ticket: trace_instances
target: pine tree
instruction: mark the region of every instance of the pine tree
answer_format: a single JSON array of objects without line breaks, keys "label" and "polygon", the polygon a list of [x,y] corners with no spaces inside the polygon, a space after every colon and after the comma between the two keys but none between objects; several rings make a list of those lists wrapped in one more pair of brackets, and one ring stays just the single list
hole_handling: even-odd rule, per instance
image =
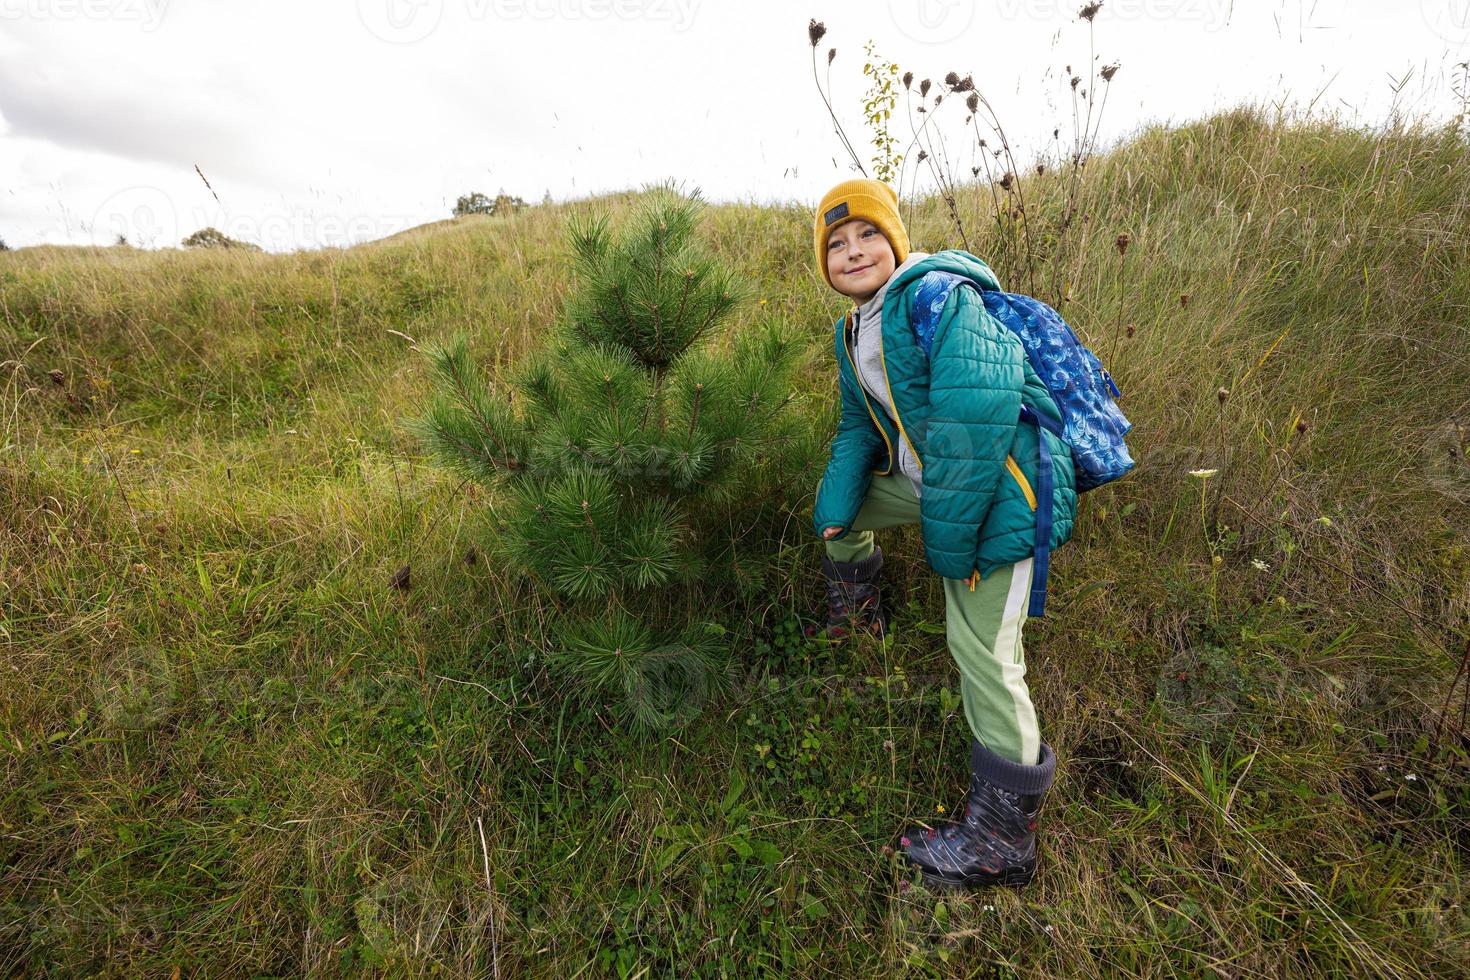
[{"label": "pine tree", "polygon": [[645,730],[675,726],[698,714],[705,697],[728,689],[732,676],[725,619],[761,587],[759,571],[737,555],[733,516],[770,506],[773,482],[805,448],[788,405],[801,346],[773,320],[727,337],[720,327],[747,297],[732,273],[711,259],[694,239],[703,201],[663,185],[651,191],[624,231],[614,235],[606,216],[571,219],[568,238],[577,281],[547,344],[511,371],[508,387],[486,380],[470,355],[465,335],[426,348],[440,390],[413,426],[435,458],[495,490],[501,523],[486,548],[532,578],[559,611],[549,663],[591,700],[620,705]]}]

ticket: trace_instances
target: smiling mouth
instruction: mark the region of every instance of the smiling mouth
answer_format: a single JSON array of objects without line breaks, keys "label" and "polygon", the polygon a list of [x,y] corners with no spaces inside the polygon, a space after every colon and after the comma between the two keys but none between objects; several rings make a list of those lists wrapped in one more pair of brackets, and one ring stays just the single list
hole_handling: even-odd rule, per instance
[{"label": "smiling mouth", "polygon": [[873,268],[873,263],[847,272],[845,274],[849,276],[854,276]]}]

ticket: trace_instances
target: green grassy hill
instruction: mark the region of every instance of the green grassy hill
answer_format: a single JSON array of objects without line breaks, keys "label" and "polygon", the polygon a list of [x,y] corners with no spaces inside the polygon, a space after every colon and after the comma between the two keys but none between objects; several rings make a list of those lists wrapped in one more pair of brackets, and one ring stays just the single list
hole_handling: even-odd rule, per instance
[{"label": "green grassy hill", "polygon": [[[670,739],[642,743],[571,699],[544,667],[546,608],[526,582],[476,557],[489,495],[430,466],[398,424],[427,393],[426,363],[409,345],[467,327],[487,368],[508,366],[539,341],[568,288],[562,231],[572,211],[628,209],[636,194],[437,223],[361,247],[286,255],[40,247],[0,255],[0,970],[31,975],[546,975],[1449,976],[1470,973],[1470,739],[1453,679],[1470,618],[1470,147],[1462,133],[1399,127],[1378,134],[1236,110],[1182,128],[1149,130],[1090,165],[1079,251],[1049,254],[1045,291],[1115,373],[1133,429],[1134,474],[1085,498],[1074,540],[1055,555],[1048,616],[1027,629],[1031,689],[1060,770],[1042,819],[1042,863],[1032,887],[942,900],[908,884],[883,849],[904,822],[954,804],[967,778],[957,676],[944,646],[941,582],[925,568],[916,527],[887,537],[897,636],[833,652],[797,640],[792,618],[817,609],[819,547],[808,524],[824,443],[789,496],[778,587],[735,645],[741,688]],[[831,323],[843,307],[814,271],[804,208],[711,207],[701,234],[750,279],[760,297],[741,316],[782,316],[810,333],[801,410],[824,441],[835,421]],[[944,204],[932,199],[905,216],[916,248],[955,247]],[[1033,214],[1059,207],[1065,175],[1034,178]],[[1003,251],[993,228],[971,220],[969,249],[985,258]]]}]

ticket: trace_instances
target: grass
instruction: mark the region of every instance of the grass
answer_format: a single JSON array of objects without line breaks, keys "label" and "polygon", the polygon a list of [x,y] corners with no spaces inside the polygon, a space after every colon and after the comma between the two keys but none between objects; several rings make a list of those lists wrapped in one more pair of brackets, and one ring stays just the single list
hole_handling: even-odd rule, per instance
[{"label": "grass", "polygon": [[[1470,740],[1453,714],[1434,737],[1465,635],[1470,592],[1470,474],[1463,457],[1470,337],[1470,148],[1463,134],[1397,124],[1372,133],[1243,108],[1173,129],[1148,129],[1094,164],[1077,271],[1060,270],[1064,313],[1119,379],[1138,469],[1086,498],[1074,540],[1055,555],[1049,615],[1027,629],[1031,691],[1061,767],[1043,818],[1041,871],[1028,889],[942,898],[911,886],[883,849],[906,820],[934,817],[963,791],[967,732],[942,631],[943,597],[911,527],[887,538],[897,635],[835,652],[805,643],[792,622],[819,602],[810,495],[826,458],[816,451],[768,561],[781,572],[760,618],[733,637],[743,683],[670,739],[640,743],[571,698],[543,668],[547,610],[525,583],[475,557],[490,496],[428,466],[397,424],[426,394],[425,363],[396,332],[425,341],[471,326],[484,364],[505,367],[533,347],[566,291],[561,233],[572,211],[626,208],[635,194],[438,223],[367,246],[285,255],[41,247],[0,254],[0,657],[0,966],[33,975],[536,975],[1449,976],[1470,972],[1470,920],[1462,874],[1470,838]],[[766,303],[746,310],[810,326],[801,405],[820,435],[834,422],[830,322],[841,308],[811,269],[809,214],[801,207],[714,206],[703,231],[712,249],[753,279]],[[927,200],[909,223],[916,248],[948,247],[948,208]],[[1036,179],[1027,207],[1058,207],[1062,190]]]}]

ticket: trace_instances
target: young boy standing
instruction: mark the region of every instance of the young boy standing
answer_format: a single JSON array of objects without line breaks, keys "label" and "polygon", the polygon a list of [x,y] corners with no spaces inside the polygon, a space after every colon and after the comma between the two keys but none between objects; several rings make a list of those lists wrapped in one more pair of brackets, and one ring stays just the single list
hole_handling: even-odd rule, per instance
[{"label": "young boy standing", "polygon": [[828,464],[817,491],[813,521],[827,548],[823,566],[830,609],[822,634],[839,641],[854,627],[883,632],[887,627],[878,586],[883,558],[872,531],[920,521],[928,566],[944,578],[947,644],[960,670],[963,705],[970,732],[971,783],[962,817],[933,828],[912,828],[899,837],[904,854],[930,884],[945,887],[1027,883],[1034,873],[1036,820],[1057,763],[1051,747],[1042,742],[1026,683],[1022,633],[1031,592],[1037,522],[1038,438],[1051,460],[1051,549],[1070,539],[1076,503],[1073,463],[1067,444],[1040,426],[1017,424],[1022,407],[1060,419],[1055,403],[1031,367],[1019,339],[989,314],[975,289],[952,287],[961,279],[980,289],[1001,288],[989,266],[965,251],[912,252],[892,188],[876,180],[849,180],[834,186],[815,212],[816,260],[824,281],[856,304],[837,324],[836,345],[842,413]]}]

